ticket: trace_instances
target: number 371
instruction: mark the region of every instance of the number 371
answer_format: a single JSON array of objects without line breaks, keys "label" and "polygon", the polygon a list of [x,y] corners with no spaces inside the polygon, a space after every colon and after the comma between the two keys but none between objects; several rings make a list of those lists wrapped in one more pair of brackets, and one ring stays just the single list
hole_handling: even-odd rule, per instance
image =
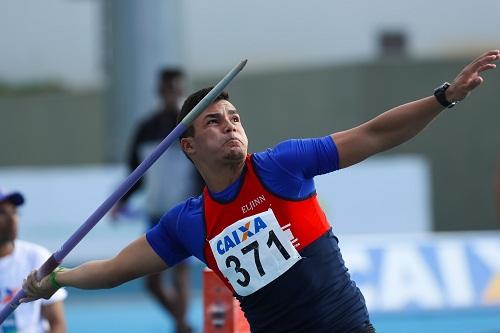
[{"label": "number 371", "polygon": [[[226,258],[225,263],[228,268],[232,267],[232,263],[234,263],[234,268],[236,272],[242,274],[243,279],[238,279],[237,283],[243,287],[245,287],[249,285],[251,278],[249,272],[245,269],[241,267],[241,263],[239,259],[235,255],[231,255]],[[243,255],[253,251],[255,263],[258,273],[259,271],[260,276],[264,276],[266,273],[262,266],[259,253],[259,241],[255,241],[240,249]],[[273,230],[270,230],[268,239],[266,243],[267,247],[271,248],[274,244],[280,252],[284,259],[287,260],[290,258],[290,254],[286,250],[276,235]]]}]

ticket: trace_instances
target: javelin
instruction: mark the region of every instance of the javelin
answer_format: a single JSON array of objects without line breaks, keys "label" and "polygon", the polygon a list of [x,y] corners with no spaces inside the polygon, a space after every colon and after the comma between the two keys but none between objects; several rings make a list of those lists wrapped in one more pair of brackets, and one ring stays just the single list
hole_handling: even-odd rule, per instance
[{"label": "javelin", "polygon": [[[70,237],[62,246],[59,250],[53,253],[43,264],[39,269],[36,277],[38,281],[51,273],[100,220],[127,191],[136,183],[151,166],[168,148],[182,133],[184,133],[198,115],[214,101],[216,97],[220,95],[224,89],[243,68],[246,64],[248,60],[243,60],[222,78],[219,82],[183,119],[163,140],[155,149],[118,187],[87,219]],[[19,300],[27,296],[22,288],[15,296],[0,312],[0,324],[20,305]]]}]

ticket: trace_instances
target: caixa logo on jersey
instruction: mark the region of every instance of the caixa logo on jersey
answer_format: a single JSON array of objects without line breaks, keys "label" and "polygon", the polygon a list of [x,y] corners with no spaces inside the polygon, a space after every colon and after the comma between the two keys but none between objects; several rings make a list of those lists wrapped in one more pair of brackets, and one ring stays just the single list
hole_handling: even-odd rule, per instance
[{"label": "caixa logo on jersey", "polygon": [[241,223],[226,229],[219,235],[219,239],[217,240],[216,245],[217,252],[221,255],[225,254],[229,250],[235,247],[246,240],[251,238],[258,233],[267,228],[267,225],[261,217],[257,217],[250,220],[245,221]]}]

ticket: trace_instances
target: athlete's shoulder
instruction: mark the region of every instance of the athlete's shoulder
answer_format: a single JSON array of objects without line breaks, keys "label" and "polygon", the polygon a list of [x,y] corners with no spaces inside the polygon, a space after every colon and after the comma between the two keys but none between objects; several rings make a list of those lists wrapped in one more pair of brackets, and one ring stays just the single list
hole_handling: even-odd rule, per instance
[{"label": "athlete's shoulder", "polygon": [[181,220],[195,218],[202,215],[203,211],[203,197],[204,196],[200,195],[195,197],[191,197],[181,202],[168,211],[165,215],[170,219]]},{"label": "athlete's shoulder", "polygon": [[265,167],[266,164],[275,164],[279,159],[280,154],[287,151],[291,149],[294,144],[295,139],[291,139],[278,143],[277,145],[268,148],[262,151],[251,154],[251,158],[253,163],[256,167]]},{"label": "athlete's shoulder", "polygon": [[[199,258],[203,258],[202,250],[203,239],[204,231],[203,227],[202,202],[201,196],[189,198],[178,204],[171,209],[161,218],[160,223],[151,229],[146,233],[146,237],[150,245],[155,251],[169,266],[173,266],[177,263],[193,254]],[[199,242],[197,235],[201,235]]]},{"label": "athlete's shoulder", "polygon": [[199,196],[193,197],[188,198],[185,202],[184,209],[185,207],[185,213],[191,215],[191,216],[196,215],[201,215],[203,210],[203,196],[201,193]]},{"label": "athlete's shoulder", "polygon": [[273,170],[280,170],[288,175],[309,178],[332,171],[337,170],[339,166],[338,159],[338,152],[332,137],[330,135],[322,137],[299,139],[291,139],[278,143],[277,145],[262,152],[255,153],[253,157],[254,165],[265,172]]},{"label": "athlete's shoulder", "polygon": [[330,135],[322,137],[314,138],[299,138],[289,139],[281,142],[261,152],[255,153],[254,157],[260,160],[268,158],[275,158],[284,155],[294,155],[310,151],[321,149],[326,149],[336,151],[335,143]]}]

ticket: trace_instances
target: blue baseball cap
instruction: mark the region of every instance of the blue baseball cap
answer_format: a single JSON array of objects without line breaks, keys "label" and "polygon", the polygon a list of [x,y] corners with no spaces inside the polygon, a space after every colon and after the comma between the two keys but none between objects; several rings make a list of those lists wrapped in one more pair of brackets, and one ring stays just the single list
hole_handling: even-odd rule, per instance
[{"label": "blue baseball cap", "polygon": [[19,206],[23,204],[25,200],[22,194],[18,192],[7,192],[0,188],[0,202],[6,202],[4,201],[10,202],[17,206]]}]

